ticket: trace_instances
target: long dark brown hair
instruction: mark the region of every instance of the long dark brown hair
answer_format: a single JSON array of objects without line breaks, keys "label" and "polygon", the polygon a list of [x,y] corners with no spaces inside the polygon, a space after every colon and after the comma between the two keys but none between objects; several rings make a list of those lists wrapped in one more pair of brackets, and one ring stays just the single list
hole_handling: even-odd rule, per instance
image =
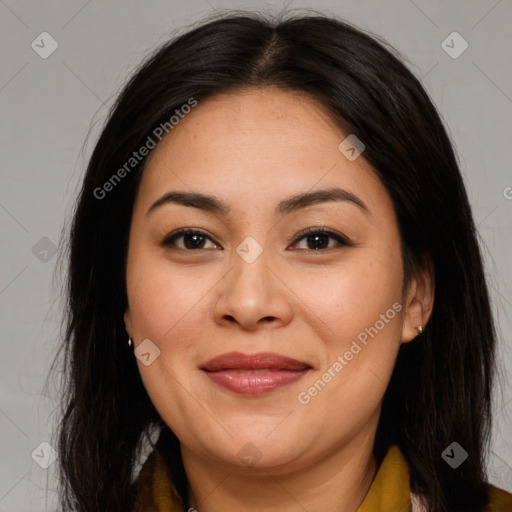
[{"label": "long dark brown hair", "polygon": [[[187,483],[177,439],[161,419],[144,388],[122,319],[127,306],[125,267],[132,210],[146,156],[100,199],[97,192],[157,128],[193,97],[199,102],[218,93],[271,85],[308,94],[327,107],[338,124],[365,143],[365,155],[392,198],[400,229],[406,278],[428,258],[435,274],[435,302],[431,318],[419,341],[402,345],[384,401],[373,452],[379,464],[391,444],[399,445],[410,466],[411,487],[434,512],[482,510],[487,501],[484,456],[489,439],[491,385],[494,365],[495,333],[476,230],[465,188],[452,146],[435,107],[422,86],[391,47],[341,20],[319,14],[270,16],[238,12],[210,18],[169,41],[152,53],[131,77],[111,109],[88,164],[70,227],[68,254],[67,307],[62,346],[54,362],[62,355],[62,412],[57,441],[61,504],[65,510],[125,512],[133,508],[136,490],[135,479],[143,441],[150,439],[150,431],[160,434],[159,447],[166,458],[185,504]],[[461,466],[453,470],[440,455],[455,440],[470,454]]]}]

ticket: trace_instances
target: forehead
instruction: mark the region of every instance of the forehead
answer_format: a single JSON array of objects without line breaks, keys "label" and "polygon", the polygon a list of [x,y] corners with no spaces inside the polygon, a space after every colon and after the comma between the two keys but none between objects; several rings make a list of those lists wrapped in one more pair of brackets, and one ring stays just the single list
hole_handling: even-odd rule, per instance
[{"label": "forehead", "polygon": [[170,189],[191,190],[223,197],[227,203],[239,201],[257,208],[268,202],[278,202],[282,197],[314,188],[343,187],[364,193],[367,203],[390,202],[385,189],[368,163],[361,157],[351,162],[339,149],[339,145],[349,134],[343,131],[333,119],[329,111],[320,102],[304,94],[268,87],[222,94],[200,101],[173,129],[153,151],[148,159],[138,193],[144,202],[153,201]]}]

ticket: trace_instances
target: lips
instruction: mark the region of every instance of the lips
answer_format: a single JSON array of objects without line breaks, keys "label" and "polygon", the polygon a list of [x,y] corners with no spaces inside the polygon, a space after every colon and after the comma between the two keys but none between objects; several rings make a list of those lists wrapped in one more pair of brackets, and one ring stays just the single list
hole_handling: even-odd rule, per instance
[{"label": "lips", "polygon": [[264,352],[248,355],[237,352],[231,352],[219,356],[212,359],[201,367],[206,371],[214,372],[221,370],[256,370],[263,369],[276,371],[279,370],[305,370],[311,366],[304,362],[274,353],[268,352]]},{"label": "lips", "polygon": [[205,364],[201,368],[213,382],[236,393],[246,395],[258,395],[270,392],[290,383],[294,382],[304,376],[312,368],[307,363],[274,353],[266,352],[254,354],[244,354],[237,352],[230,352],[212,359]]}]

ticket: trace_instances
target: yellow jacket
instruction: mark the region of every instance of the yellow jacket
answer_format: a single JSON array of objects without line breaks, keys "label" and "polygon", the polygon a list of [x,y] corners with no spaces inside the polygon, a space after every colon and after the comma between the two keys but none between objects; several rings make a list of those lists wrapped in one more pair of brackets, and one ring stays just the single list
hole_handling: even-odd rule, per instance
[{"label": "yellow jacket", "polygon": [[[405,459],[397,446],[391,446],[388,451],[362,504],[358,508],[356,512],[411,512],[411,502],[409,482],[409,471]],[[172,479],[165,462],[158,452],[154,451],[144,464],[140,472],[137,499],[134,512],[186,512],[182,502],[173,484]],[[490,500],[485,512],[512,512],[512,494],[500,489],[492,487],[489,493]]]}]

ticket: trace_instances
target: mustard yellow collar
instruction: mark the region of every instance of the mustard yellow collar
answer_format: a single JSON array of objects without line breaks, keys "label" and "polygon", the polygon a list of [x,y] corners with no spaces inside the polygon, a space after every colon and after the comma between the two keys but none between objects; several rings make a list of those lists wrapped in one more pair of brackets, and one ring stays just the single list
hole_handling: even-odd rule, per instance
[{"label": "mustard yellow collar", "polygon": [[[391,446],[386,455],[363,502],[355,512],[411,512],[411,503],[409,481],[409,470],[405,459],[398,446]],[[186,512],[182,501],[177,492],[163,457],[154,450],[143,465],[138,480],[139,484],[136,504],[133,512]],[[505,512],[512,511],[512,494],[496,488],[490,488],[490,503],[487,509],[490,512]]]}]

